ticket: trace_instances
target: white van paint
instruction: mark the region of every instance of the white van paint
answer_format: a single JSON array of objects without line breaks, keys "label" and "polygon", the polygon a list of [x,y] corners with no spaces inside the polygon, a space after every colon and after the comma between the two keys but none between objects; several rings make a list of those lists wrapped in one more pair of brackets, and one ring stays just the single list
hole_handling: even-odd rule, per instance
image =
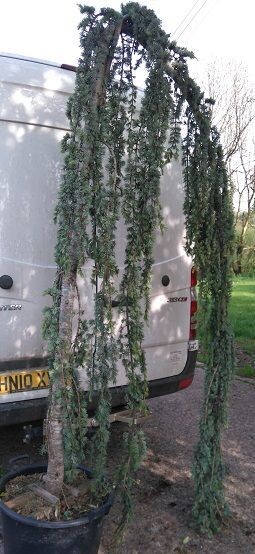
[{"label": "white van paint", "polygon": [[[12,372],[25,372],[32,368],[45,369],[47,352],[41,336],[42,308],[50,301],[42,294],[51,284],[55,275],[54,254],[56,230],[52,222],[62,164],[60,142],[68,127],[65,111],[68,97],[73,92],[75,73],[45,62],[28,60],[4,54],[0,58],[0,135],[1,139],[0,160],[0,275],[10,275],[14,285],[9,289],[0,288],[0,419],[1,407],[13,409],[17,402],[34,401],[34,415],[37,400],[47,396],[47,389],[18,391],[5,394],[4,378]],[[189,342],[191,291],[191,260],[186,254],[184,248],[185,225],[182,207],[184,196],[181,163],[173,162],[166,166],[161,182],[161,199],[165,229],[163,237],[158,231],[155,242],[151,297],[150,326],[146,328],[144,346],[146,353],[149,380],[152,384],[170,377],[171,382],[187,368],[189,350],[197,350],[197,342]],[[84,270],[84,279],[79,279],[81,301],[87,313],[93,314],[92,295],[89,263]],[[117,256],[119,268],[123,266],[125,246],[125,234],[120,223],[118,229]],[[124,371],[120,368],[117,386],[126,385]],[[171,279],[168,286],[162,286],[162,278],[166,274]],[[85,371],[80,368],[79,373],[84,387],[86,387]]]}]

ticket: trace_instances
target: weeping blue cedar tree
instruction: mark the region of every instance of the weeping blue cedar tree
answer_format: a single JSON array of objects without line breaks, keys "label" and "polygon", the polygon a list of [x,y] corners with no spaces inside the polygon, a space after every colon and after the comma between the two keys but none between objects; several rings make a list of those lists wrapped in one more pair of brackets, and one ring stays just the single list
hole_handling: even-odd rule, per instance
[{"label": "weeping blue cedar tree", "polygon": [[[228,306],[231,289],[230,263],[233,235],[233,219],[226,172],[217,130],[211,127],[210,105],[188,73],[187,60],[194,55],[180,47],[165,34],[154,12],[134,2],[123,5],[120,13],[108,8],[97,13],[93,7],[79,6],[83,17],[80,26],[81,55],[77,69],[75,89],[68,103],[67,114],[71,128],[63,140],[64,166],[55,219],[58,231],[55,256],[58,269],[53,286],[48,292],[52,297],[52,307],[45,309],[44,336],[48,341],[51,387],[47,426],[47,436],[49,460],[47,482],[48,489],[59,494],[64,481],[73,481],[76,466],[85,456],[92,459],[94,468],[93,501],[99,503],[106,493],[105,476],[110,432],[109,415],[111,408],[110,384],[116,383],[117,363],[120,359],[126,371],[127,383],[126,402],[134,418],[123,438],[123,459],[117,474],[116,481],[123,503],[123,511],[119,526],[120,533],[132,514],[132,487],[146,449],[143,432],[135,424],[136,413],[146,411],[145,401],[148,391],[145,355],[143,351],[144,323],[148,318],[155,232],[159,228],[163,230],[160,201],[160,180],[165,164],[182,156],[186,197],[184,206],[187,230],[187,252],[192,255],[199,271],[201,304],[205,309],[207,363],[204,404],[200,426],[200,437],[194,461],[195,497],[194,516],[200,528],[206,532],[214,532],[226,511],[223,483],[223,464],[221,456],[220,435],[226,416],[227,393],[233,366],[232,337],[228,321]],[[77,277],[88,260],[92,261],[91,288],[94,292],[94,317],[89,319],[80,304]],[[125,221],[127,237],[124,270],[119,283],[116,259],[116,229],[120,217]],[[87,403],[97,391],[98,405],[95,416],[99,425],[92,441],[87,445],[86,434],[88,421]],[[147,73],[142,101],[138,107],[135,75],[142,64]],[[89,387],[87,396],[80,389],[75,369],[80,365],[86,369]],[[119,298],[120,331],[116,336],[112,300]],[[73,315],[79,320],[73,338]],[[75,298],[79,308],[74,310]]]}]

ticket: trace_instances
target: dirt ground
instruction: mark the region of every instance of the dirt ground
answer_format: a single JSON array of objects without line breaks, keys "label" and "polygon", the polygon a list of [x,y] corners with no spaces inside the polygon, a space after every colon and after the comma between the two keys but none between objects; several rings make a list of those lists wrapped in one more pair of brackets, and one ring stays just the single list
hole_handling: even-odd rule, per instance
[{"label": "dirt ground", "polygon": [[[255,554],[255,433],[254,429],[255,415],[255,382],[247,379],[235,379],[232,386],[229,407],[229,426],[223,437],[223,451],[227,466],[226,493],[232,513],[226,526],[215,536],[211,539],[201,536],[192,529],[191,509],[193,498],[193,490],[190,470],[192,461],[194,447],[196,443],[200,408],[203,394],[203,370],[198,368],[192,387],[180,393],[150,400],[149,405],[153,417],[142,425],[147,436],[148,452],[147,457],[138,475],[135,496],[135,517],[126,534],[123,544],[115,550],[116,554],[148,554],[195,553],[202,552],[206,554]],[[35,440],[31,445],[23,445],[21,441],[21,427],[2,429],[0,444],[0,463],[6,468],[9,458],[22,453],[28,453],[34,462],[42,459],[39,453],[40,439]],[[118,502],[106,518],[100,554],[114,554],[111,539],[119,509]],[[114,424],[110,449],[111,459],[117,462],[123,424]],[[0,554],[4,552],[0,545]]]}]

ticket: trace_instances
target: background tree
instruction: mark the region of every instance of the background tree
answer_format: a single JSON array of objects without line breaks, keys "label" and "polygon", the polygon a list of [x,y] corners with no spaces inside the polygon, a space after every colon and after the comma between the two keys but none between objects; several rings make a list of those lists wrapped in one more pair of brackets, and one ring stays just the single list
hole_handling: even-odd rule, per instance
[{"label": "background tree", "polygon": [[249,82],[247,70],[243,65],[230,61],[226,63],[219,59],[213,62],[208,69],[205,87],[209,94],[215,101],[212,110],[212,120],[219,130],[223,147],[224,156],[232,188],[235,213],[235,254],[233,267],[236,275],[252,268],[252,262],[255,251],[255,236],[253,223],[254,213],[255,187],[254,171],[255,163],[255,149],[254,145],[255,127],[255,93]]}]

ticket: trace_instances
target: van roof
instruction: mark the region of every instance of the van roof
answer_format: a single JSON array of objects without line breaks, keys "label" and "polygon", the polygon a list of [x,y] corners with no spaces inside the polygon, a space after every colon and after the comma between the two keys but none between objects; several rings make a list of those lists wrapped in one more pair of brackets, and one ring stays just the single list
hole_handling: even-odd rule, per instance
[{"label": "van roof", "polygon": [[30,62],[37,63],[35,64],[45,65],[53,67],[65,69],[73,71],[76,71],[76,66],[69,64],[60,64],[56,62],[34,58],[12,53],[10,53],[0,52],[0,57],[8,58]]},{"label": "van roof", "polygon": [[74,81],[74,73],[76,70],[75,66],[62,65],[52,62],[25,57],[25,56],[14,54],[0,53],[1,70],[0,73],[0,82],[7,84],[12,84],[18,87],[25,87],[27,86],[42,89],[47,89],[53,91],[57,91],[69,94],[73,93]]}]

